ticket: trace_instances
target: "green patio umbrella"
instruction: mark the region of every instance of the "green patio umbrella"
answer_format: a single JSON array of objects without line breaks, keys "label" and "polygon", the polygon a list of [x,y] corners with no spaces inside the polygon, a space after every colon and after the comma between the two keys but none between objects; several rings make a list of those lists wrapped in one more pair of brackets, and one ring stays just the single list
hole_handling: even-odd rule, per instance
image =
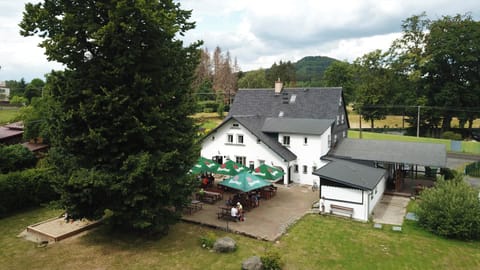
[{"label": "green patio umbrella", "polygon": [[235,162],[231,160],[228,160],[228,161],[222,164],[217,168],[216,173],[221,174],[227,175],[231,175],[231,176],[239,174],[239,173],[244,171],[248,171],[248,168],[239,163]]},{"label": "green patio umbrella", "polygon": [[256,175],[268,180],[277,180],[283,176],[284,176],[284,172],[279,169],[265,164],[261,164],[259,167],[255,168],[253,172],[251,173],[254,175]]},{"label": "green patio umbrella", "polygon": [[257,189],[271,185],[271,183],[258,176],[252,174],[246,171],[245,171],[222,181],[218,184],[224,186],[244,192],[248,192]]},{"label": "green patio umbrella", "polygon": [[219,164],[209,159],[203,157],[199,157],[199,158],[196,163],[192,168],[190,171],[193,174],[199,174],[205,172],[209,172],[213,173],[216,172],[217,168],[218,168]]}]

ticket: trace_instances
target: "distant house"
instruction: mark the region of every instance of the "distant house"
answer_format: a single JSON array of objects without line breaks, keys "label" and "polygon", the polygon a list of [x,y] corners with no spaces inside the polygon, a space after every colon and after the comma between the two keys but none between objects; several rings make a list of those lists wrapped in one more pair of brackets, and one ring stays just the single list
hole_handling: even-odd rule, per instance
[{"label": "distant house", "polygon": [[23,133],[24,133],[23,128],[23,123],[21,122],[17,122],[3,126],[0,126],[0,144],[16,144],[21,142],[22,141]]},{"label": "distant house", "polygon": [[10,93],[10,89],[6,87],[6,86],[5,82],[1,81],[0,82],[0,101],[5,101],[3,102],[9,101]]},{"label": "distant house", "polygon": [[223,122],[203,139],[201,155],[221,163],[228,159],[238,162],[252,169],[264,163],[282,169],[285,173],[282,183],[287,184],[291,182],[312,185],[318,178],[312,173],[327,163],[322,159],[333,147],[346,137],[349,126],[346,109],[341,88],[291,88],[284,89],[280,83],[276,83],[275,89],[240,89],[237,93],[228,115]]}]

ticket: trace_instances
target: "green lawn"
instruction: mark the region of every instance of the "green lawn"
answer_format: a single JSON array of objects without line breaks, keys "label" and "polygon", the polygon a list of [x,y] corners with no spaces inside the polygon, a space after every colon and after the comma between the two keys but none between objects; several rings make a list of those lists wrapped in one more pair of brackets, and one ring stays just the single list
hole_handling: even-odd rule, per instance
[{"label": "green lawn", "polygon": [[3,124],[8,123],[14,121],[17,116],[19,116],[20,112],[19,108],[15,107],[0,107],[0,124]]},{"label": "green lawn", "polygon": [[157,239],[145,239],[129,235],[119,235],[111,234],[102,227],[84,236],[70,239],[40,249],[32,243],[16,237],[27,225],[58,215],[61,211],[42,208],[24,212],[0,220],[0,243],[2,252],[0,252],[0,269],[162,269],[239,269],[243,259],[253,255],[261,255],[266,247],[279,250],[285,262],[285,269],[480,269],[480,242],[469,243],[442,239],[425,232],[410,223],[405,225],[402,233],[392,232],[388,226],[381,230],[374,230],[371,225],[338,218],[308,215],[292,227],[287,234],[274,244],[237,235],[230,235],[240,246],[234,254],[217,254],[201,248],[198,242],[198,237],[212,231],[219,237],[228,233],[185,223],[179,223],[172,228],[168,236]]},{"label": "green lawn", "polygon": [[[407,136],[389,134],[369,132],[362,131],[362,138],[365,139],[386,140],[390,140],[411,142],[415,142],[434,143],[443,144],[446,146],[446,150],[449,151],[451,150],[451,140],[445,139],[440,139],[423,137]],[[480,143],[471,141],[461,141],[462,148],[462,152],[465,153],[476,154],[480,154]],[[360,132],[355,130],[348,130],[348,138],[355,138],[355,139],[359,138]]]}]

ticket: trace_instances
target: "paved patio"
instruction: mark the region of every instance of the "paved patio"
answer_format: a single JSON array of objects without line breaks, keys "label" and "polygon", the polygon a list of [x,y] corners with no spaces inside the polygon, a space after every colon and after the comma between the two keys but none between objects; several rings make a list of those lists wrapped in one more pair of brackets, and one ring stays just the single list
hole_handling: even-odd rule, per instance
[{"label": "paved patio", "polygon": [[406,207],[411,198],[402,196],[398,196],[384,195],[380,202],[378,202],[373,211],[373,221],[376,223],[396,225],[402,225],[404,217],[406,213]]},{"label": "paved patio", "polygon": [[229,193],[224,193],[224,201],[219,201],[214,204],[203,204],[203,209],[188,215],[183,215],[182,220],[226,230],[228,225],[228,230],[256,238],[271,241],[275,241],[285,232],[288,227],[309,212],[313,203],[318,200],[319,192],[312,192],[310,186],[293,185],[289,186],[278,185],[277,194],[271,200],[260,200],[260,206],[245,213],[245,222],[228,222],[222,219],[217,219],[217,212],[219,212],[219,207],[225,205],[225,200],[228,199]]}]

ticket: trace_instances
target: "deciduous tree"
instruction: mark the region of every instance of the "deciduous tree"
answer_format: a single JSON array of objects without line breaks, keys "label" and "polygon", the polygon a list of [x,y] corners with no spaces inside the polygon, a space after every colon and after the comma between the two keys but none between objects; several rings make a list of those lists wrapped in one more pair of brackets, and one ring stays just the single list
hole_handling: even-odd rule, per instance
[{"label": "deciduous tree", "polygon": [[46,0],[36,4],[26,4],[20,32],[23,36],[38,35],[44,39],[39,46],[44,47],[48,59],[65,65],[65,71],[50,73],[47,86],[53,103],[47,115],[51,141],[50,162],[64,178],[57,186],[68,213],[77,218],[100,218],[107,208],[113,212],[111,221],[117,228],[151,232],[166,232],[169,226],[178,219],[181,208],[186,204],[193,187],[193,179],[186,174],[198,155],[198,149],[194,142],[196,131],[192,118],[187,117],[193,113],[194,105],[190,87],[198,60],[198,42],[186,47],[178,37],[194,27],[194,23],[188,21],[192,12],[181,9],[180,4],[170,0],[131,1],[127,0],[95,1],[72,1]]}]

